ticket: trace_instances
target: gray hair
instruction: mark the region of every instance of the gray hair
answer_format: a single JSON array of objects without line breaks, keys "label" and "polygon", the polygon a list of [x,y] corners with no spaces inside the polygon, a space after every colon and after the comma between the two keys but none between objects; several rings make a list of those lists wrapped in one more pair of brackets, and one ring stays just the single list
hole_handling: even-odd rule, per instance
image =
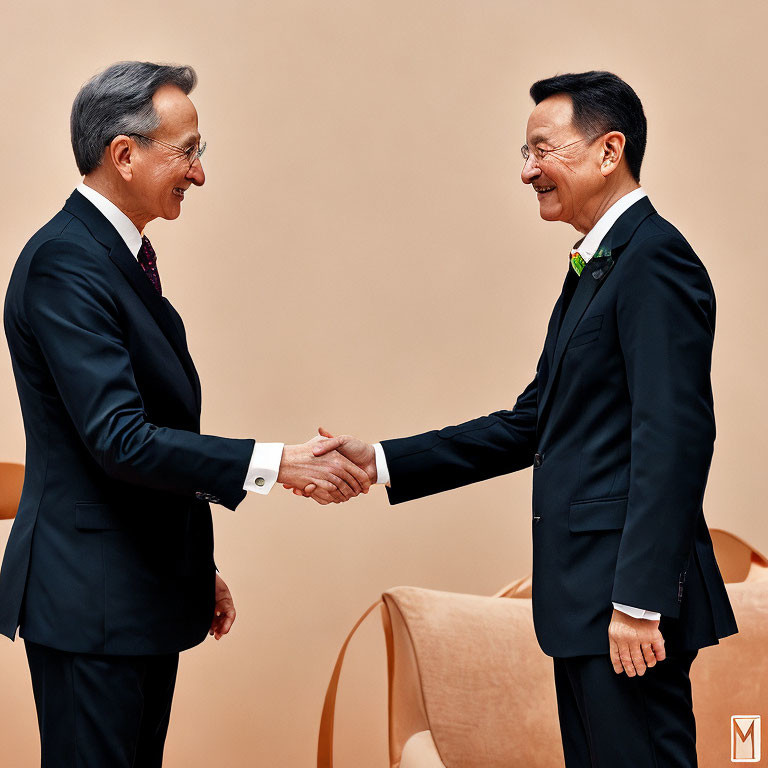
[{"label": "gray hair", "polygon": [[197,76],[193,67],[157,64],[149,62],[126,61],[113,64],[87,81],[80,90],[74,100],[70,117],[71,139],[76,162],[80,173],[85,176],[101,165],[105,147],[118,135],[136,133],[149,134],[159,126],[160,118],[153,106],[152,98],[160,87],[170,84],[177,86],[186,94],[190,94],[197,82]]}]

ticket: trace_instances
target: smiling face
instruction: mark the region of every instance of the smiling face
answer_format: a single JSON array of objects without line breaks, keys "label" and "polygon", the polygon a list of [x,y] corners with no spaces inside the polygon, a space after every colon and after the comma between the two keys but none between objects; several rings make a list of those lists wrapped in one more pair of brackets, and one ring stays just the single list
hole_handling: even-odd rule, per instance
[{"label": "smiling face", "polygon": [[[182,152],[154,141],[137,144],[137,150],[133,155],[134,173],[132,183],[132,195],[141,209],[142,218],[148,221],[159,217],[170,220],[179,216],[185,191],[192,185],[201,186],[205,181],[205,175],[199,158],[192,165]],[[153,96],[154,109],[160,118],[160,125],[151,134],[152,139],[184,149],[196,148],[200,141],[196,109],[186,94],[179,88],[173,85],[167,85],[158,89]]]},{"label": "smiling face", "polygon": [[536,190],[541,218],[550,221],[565,221],[583,232],[584,220],[593,218],[591,210],[596,198],[603,197],[605,185],[605,172],[600,165],[606,161],[602,143],[585,136],[572,124],[573,108],[570,96],[566,94],[556,94],[541,101],[533,110],[527,124],[526,137],[529,153],[521,174],[522,181]]}]

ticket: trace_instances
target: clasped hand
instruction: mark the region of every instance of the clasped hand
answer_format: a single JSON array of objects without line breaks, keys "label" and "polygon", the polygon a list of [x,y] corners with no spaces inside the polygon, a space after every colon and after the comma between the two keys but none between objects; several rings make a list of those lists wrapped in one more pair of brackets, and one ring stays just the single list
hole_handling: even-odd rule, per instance
[{"label": "clasped hand", "polygon": [[350,436],[335,437],[321,428],[318,435],[302,445],[285,445],[277,480],[287,489],[292,489],[295,494],[312,498],[321,504],[344,502],[362,493],[367,493],[376,479],[374,448]]},{"label": "clasped hand", "polygon": [[292,490],[294,494],[312,498],[320,504],[338,503],[346,501],[362,493],[368,493],[371,484],[376,482],[377,473],[373,446],[349,435],[333,436],[321,427],[318,435],[302,445],[285,445],[277,481],[282,483],[284,488]]}]

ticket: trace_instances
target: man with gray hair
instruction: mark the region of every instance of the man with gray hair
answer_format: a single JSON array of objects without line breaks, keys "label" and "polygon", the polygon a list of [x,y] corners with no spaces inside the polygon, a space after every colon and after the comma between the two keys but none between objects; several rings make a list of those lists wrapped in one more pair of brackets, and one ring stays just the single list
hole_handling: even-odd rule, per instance
[{"label": "man with gray hair", "polygon": [[329,501],[342,501],[370,488],[370,476],[339,454],[315,458],[311,445],[284,445],[200,434],[201,385],[188,350],[183,322],[163,293],[154,250],[142,230],[153,218],[177,219],[186,191],[205,182],[197,112],[188,96],[197,82],[193,68],[121,61],[95,76],[78,92],[71,113],[72,146],[83,180],[60,211],[28,241],[14,267],[6,298],[4,320],[27,438],[25,484],[0,573],[0,632],[13,639],[18,627],[25,642],[40,726],[43,767],[146,768],[161,765],[180,651],[199,644],[209,632],[218,640],[231,626],[236,612],[228,588],[215,569],[210,501],[234,510],[248,491],[266,494],[276,480],[299,488],[314,482]]}]

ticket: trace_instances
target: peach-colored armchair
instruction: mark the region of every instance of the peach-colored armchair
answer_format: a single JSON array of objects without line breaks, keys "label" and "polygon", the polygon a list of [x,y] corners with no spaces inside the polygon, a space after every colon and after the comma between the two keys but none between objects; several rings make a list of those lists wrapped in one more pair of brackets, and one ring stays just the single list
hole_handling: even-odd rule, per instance
[{"label": "peach-colored armchair", "polygon": [[[563,765],[551,660],[540,651],[533,632],[529,577],[514,582],[496,596],[514,599],[499,599],[401,587],[384,592],[382,609],[389,667],[390,761],[391,768],[507,768],[524,765],[530,768],[555,768]],[[730,716],[737,714],[759,714],[768,697],[768,560],[740,538],[721,530],[711,529],[713,543],[740,630],[737,635],[723,639],[718,646],[702,649],[691,670],[697,728],[700,768],[719,768],[730,763]],[[333,701],[345,645],[330,685],[322,720],[318,759],[319,768],[332,766]]]},{"label": "peach-colored armchair", "polygon": [[18,507],[22,489],[24,477],[24,465],[15,463],[0,462],[0,519],[11,519],[15,518]]}]

